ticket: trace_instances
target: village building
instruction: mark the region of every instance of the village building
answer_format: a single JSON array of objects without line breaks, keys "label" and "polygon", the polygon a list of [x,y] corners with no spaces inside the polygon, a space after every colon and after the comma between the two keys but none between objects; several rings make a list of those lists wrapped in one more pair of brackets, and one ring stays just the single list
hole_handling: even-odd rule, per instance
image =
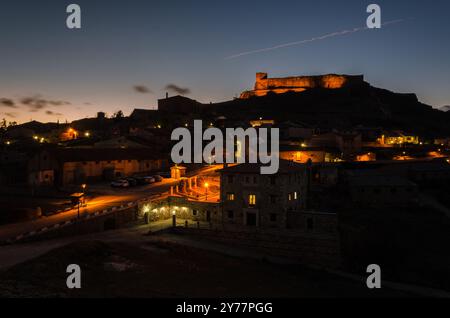
[{"label": "village building", "polygon": [[222,210],[222,223],[229,224],[243,225],[251,227],[271,227],[286,228],[288,211],[300,211],[305,208],[306,204],[307,186],[307,172],[306,165],[297,164],[292,162],[281,160],[278,173],[274,175],[260,175],[260,164],[243,164],[235,166],[226,167],[220,171],[220,175]]},{"label": "village building", "polygon": [[152,171],[158,171],[168,167],[168,162],[164,155],[149,149],[129,148],[131,149],[81,148],[57,148],[43,150],[34,155],[29,161],[28,166],[28,184],[35,186],[61,186],[106,180],[111,180],[122,177],[148,173]]}]

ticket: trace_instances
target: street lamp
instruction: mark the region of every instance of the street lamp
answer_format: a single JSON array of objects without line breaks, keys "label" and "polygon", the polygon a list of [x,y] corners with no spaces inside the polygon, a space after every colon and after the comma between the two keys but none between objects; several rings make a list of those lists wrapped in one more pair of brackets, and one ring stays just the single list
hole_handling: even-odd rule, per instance
[{"label": "street lamp", "polygon": [[85,191],[87,186],[86,184],[82,184],[81,186],[83,191],[82,190],[83,196],[83,205],[86,206]]}]

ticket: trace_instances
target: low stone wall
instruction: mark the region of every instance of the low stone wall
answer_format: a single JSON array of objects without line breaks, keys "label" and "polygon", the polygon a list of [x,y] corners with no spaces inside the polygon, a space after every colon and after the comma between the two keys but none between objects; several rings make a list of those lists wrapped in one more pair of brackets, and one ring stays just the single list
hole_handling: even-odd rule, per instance
[{"label": "low stone wall", "polygon": [[259,252],[270,256],[286,258],[306,265],[323,267],[333,269],[340,268],[341,263],[339,238],[338,234],[334,235],[321,235],[289,230],[259,230],[229,229],[211,228],[213,229],[195,228],[186,228],[178,227],[173,229],[174,233],[181,235],[187,235],[199,238],[203,240],[208,240]]},{"label": "low stone wall", "polygon": [[8,244],[37,241],[57,238],[95,233],[104,231],[117,229],[138,219],[137,209],[136,205],[131,207],[118,209],[119,208],[112,208],[90,215],[84,215],[79,219],[75,218],[70,220],[55,224],[50,227],[46,227],[36,231],[20,235],[13,240],[9,240]]}]

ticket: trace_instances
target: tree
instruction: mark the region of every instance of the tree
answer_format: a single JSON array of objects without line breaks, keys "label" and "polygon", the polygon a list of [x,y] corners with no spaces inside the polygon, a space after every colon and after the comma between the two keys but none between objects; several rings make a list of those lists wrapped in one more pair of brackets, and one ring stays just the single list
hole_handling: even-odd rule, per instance
[{"label": "tree", "polygon": [[120,110],[116,112],[115,112],[112,117],[112,119],[113,119],[115,123],[121,122],[123,120],[124,116],[123,112]]}]

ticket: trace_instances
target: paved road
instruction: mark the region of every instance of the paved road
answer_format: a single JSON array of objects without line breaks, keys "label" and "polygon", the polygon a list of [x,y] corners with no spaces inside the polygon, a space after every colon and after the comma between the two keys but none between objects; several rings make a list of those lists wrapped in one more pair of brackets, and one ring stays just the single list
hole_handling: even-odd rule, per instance
[{"label": "paved road", "polygon": [[[163,182],[147,186],[142,188],[126,189],[109,190],[110,194],[102,194],[87,201],[87,207],[80,208],[80,214],[93,213],[112,207],[122,205],[126,203],[149,197],[155,194],[161,194],[168,193],[171,185],[175,185],[178,181],[171,179],[165,179]],[[55,224],[70,220],[77,217],[79,209],[75,208],[65,212],[42,218],[36,220],[4,225],[0,226],[0,241],[16,237],[21,234],[38,230],[45,227],[50,227]]]},{"label": "paved road", "polygon": [[[123,189],[118,189],[112,188],[106,183],[89,186],[89,191],[96,194],[95,197],[87,201],[87,207],[80,208],[80,215],[88,213],[92,214],[114,206],[120,206],[129,202],[135,201],[149,197],[153,195],[161,195],[168,194],[171,186],[176,185],[179,181],[172,179],[165,179],[161,182],[146,186]],[[31,221],[4,225],[0,225],[0,241],[4,241],[8,239],[14,238],[22,234],[39,230],[45,227],[50,227],[55,224],[67,221],[77,217],[78,213],[78,209],[76,208],[65,212]],[[207,176],[213,173],[219,166],[208,166],[195,171],[195,174],[199,176]],[[208,195],[208,201],[217,201],[218,195]]]}]

